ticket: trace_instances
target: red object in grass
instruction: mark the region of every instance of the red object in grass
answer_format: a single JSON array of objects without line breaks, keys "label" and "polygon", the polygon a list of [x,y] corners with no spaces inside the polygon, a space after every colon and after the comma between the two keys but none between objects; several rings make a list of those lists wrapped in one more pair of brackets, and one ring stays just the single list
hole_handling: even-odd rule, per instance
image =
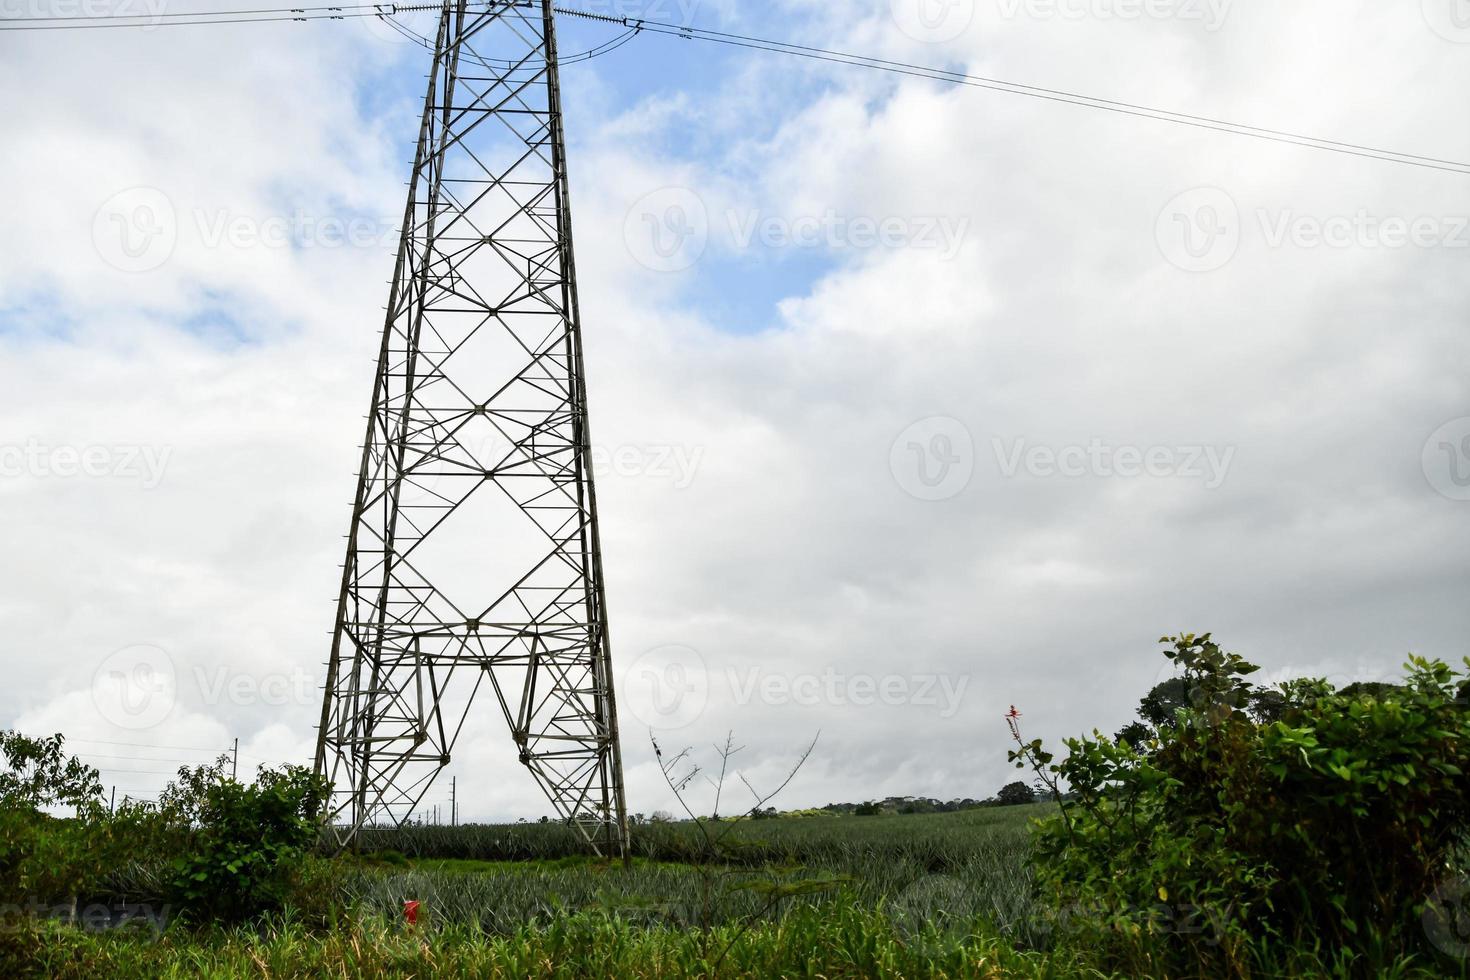
[{"label": "red object in grass", "polygon": [[418,916],[421,905],[421,902],[416,900],[404,900],[403,904],[404,910],[404,917],[409,925],[416,925],[418,920]]}]

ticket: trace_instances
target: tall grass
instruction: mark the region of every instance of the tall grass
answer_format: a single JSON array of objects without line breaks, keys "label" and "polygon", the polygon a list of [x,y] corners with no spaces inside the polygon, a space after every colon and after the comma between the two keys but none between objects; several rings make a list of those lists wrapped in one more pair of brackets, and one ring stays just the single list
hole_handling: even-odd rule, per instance
[{"label": "tall grass", "polygon": [[48,927],[27,958],[9,960],[10,976],[70,978],[156,977],[171,980],[235,977],[305,978],[332,977],[372,980],[442,977],[532,978],[611,977],[631,979],[665,977],[1066,977],[1090,975],[1072,958],[1013,952],[1002,939],[979,932],[958,936],[904,930],[878,911],[845,903],[794,913],[779,924],[765,923],[743,931],[731,925],[707,932],[664,928],[641,928],[617,917],[591,913],[558,917],[539,927],[525,926],[505,936],[488,936],[470,928],[417,929],[380,920],[352,921],[326,933],[306,930],[300,924],[277,921],[256,929],[166,935],[150,943]]}]

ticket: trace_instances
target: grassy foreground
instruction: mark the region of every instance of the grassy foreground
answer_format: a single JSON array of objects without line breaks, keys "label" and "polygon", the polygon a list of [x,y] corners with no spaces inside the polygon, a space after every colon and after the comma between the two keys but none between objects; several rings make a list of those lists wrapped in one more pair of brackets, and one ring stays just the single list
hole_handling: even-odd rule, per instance
[{"label": "grassy foreground", "polygon": [[[913,816],[809,818],[752,822],[738,829],[737,863],[711,868],[678,861],[687,827],[663,826],[644,834],[632,868],[596,862],[557,847],[557,827],[420,828],[392,838],[418,857],[383,856],[324,864],[311,891],[280,915],[247,926],[192,928],[178,920],[166,927],[93,932],[53,923],[35,923],[0,933],[0,974],[7,977],[216,978],[647,977],[1111,977],[1038,900],[1026,865],[1028,820],[1050,809],[1037,806]],[[1290,962],[1241,963],[1240,976],[1364,976],[1349,952],[1305,949]],[[1465,976],[1445,964],[1404,961],[1388,977]],[[506,842],[536,841],[537,859],[506,860]],[[412,927],[402,919],[403,899],[422,901],[423,919]],[[785,866],[739,864],[739,856],[785,859]],[[1129,976],[1170,975],[1144,964]],[[790,890],[773,904],[770,885]],[[805,893],[798,884],[814,880],[822,887]],[[453,850],[477,857],[437,857]]]},{"label": "grassy foreground", "polygon": [[67,978],[124,977],[206,978],[261,977],[283,978],[534,977],[1054,977],[1092,975],[1066,956],[1014,952],[997,936],[955,936],[934,925],[910,930],[877,911],[838,902],[793,912],[778,923],[761,923],[746,931],[730,924],[705,932],[636,925],[612,915],[577,913],[554,917],[546,924],[499,937],[461,926],[417,929],[379,919],[351,922],[325,932],[278,920],[258,929],[189,933],[171,930],[155,940],[95,936],[54,926],[35,944],[19,975]]}]

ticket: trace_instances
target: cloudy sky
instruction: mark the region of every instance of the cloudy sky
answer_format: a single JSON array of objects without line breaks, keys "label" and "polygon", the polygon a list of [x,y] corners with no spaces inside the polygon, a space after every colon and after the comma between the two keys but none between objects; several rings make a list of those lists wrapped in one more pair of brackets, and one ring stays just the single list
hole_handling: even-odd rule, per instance
[{"label": "cloudy sky", "polygon": [[[1276,678],[1389,678],[1410,651],[1454,661],[1470,653],[1470,176],[1236,137],[991,92],[649,35],[563,74],[612,632],[632,811],[670,808],[648,741],[708,748],[733,728],[752,781],[770,783],[819,730],[813,758],[778,803],[793,806],[893,795],[987,796],[1009,779],[1003,711],[1017,704],[1028,736],[1117,729],[1161,671],[1160,634],[1208,630]],[[377,23],[351,22],[0,34],[0,188],[0,656],[0,722],[35,733],[65,732],[122,792],[151,798],[174,766],[240,744],[241,764],[309,760],[367,402],[428,54]],[[1470,10],[1452,0],[1384,4],[1358,0],[882,0],[751,2],[603,0],[581,6],[876,55],[1449,160],[1470,160]],[[453,763],[465,818],[533,817],[547,811],[487,706]],[[0,0],[5,16],[157,8],[157,2]],[[144,664],[164,671],[155,698],[122,711],[111,682]],[[613,27],[566,24],[568,54],[616,36]]]}]

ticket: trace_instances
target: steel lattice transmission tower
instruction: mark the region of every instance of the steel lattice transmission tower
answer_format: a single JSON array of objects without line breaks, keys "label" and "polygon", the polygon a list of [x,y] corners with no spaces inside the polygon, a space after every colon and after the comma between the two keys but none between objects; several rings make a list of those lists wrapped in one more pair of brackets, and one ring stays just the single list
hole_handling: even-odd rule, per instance
[{"label": "steel lattice transmission tower", "polygon": [[444,1],[372,400],[325,689],[315,766],[335,784],[331,822],[344,842],[365,824],[404,821],[449,759],[463,728],[498,706],[520,756],[557,810],[602,854],[626,852],[627,826],[587,419],[584,369],[571,236],[553,10],[550,3]]}]

